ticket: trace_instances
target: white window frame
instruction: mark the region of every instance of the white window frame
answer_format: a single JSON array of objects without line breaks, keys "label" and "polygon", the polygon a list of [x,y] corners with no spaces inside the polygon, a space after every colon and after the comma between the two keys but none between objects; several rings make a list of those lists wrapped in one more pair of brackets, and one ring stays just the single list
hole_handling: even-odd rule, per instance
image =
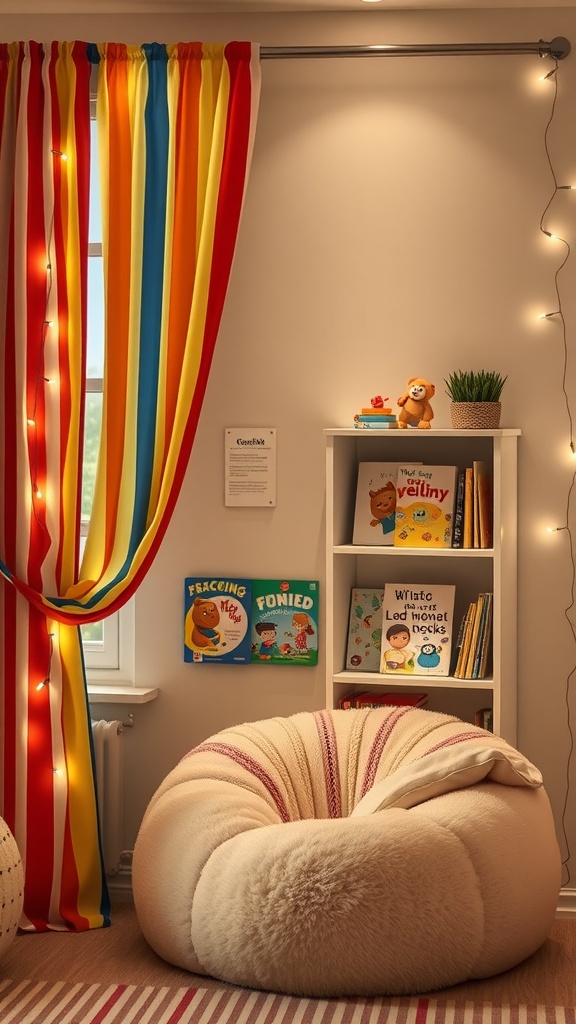
[{"label": "white window frame", "polygon": [[[103,634],[103,642],[82,641],[87,678],[89,682],[121,685],[130,682],[133,686],[135,663],[135,614],[134,597],[119,611],[102,620]],[[103,378],[87,377],[85,384],[86,393],[103,393]],[[103,247],[101,242],[88,242],[88,258],[102,258]],[[91,119],[96,120],[96,105],[95,96],[91,97]],[[84,520],[81,525],[81,535],[85,538],[88,528],[88,521]]]}]

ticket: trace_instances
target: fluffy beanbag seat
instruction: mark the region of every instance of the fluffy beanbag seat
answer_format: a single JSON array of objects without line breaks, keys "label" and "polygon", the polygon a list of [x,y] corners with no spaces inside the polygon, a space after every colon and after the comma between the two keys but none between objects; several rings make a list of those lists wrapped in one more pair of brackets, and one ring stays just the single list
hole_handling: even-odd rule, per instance
[{"label": "fluffy beanbag seat", "polygon": [[554,918],[560,886],[561,863],[551,810],[538,770],[502,739],[452,717],[420,709],[388,709],[309,712],[247,724],[221,731],[191,751],[164,780],[147,808],[134,849],[133,890],[136,911],[145,939],[162,958],[177,966],[242,986],[313,997],[415,994],[498,973],[520,963],[545,941]]}]

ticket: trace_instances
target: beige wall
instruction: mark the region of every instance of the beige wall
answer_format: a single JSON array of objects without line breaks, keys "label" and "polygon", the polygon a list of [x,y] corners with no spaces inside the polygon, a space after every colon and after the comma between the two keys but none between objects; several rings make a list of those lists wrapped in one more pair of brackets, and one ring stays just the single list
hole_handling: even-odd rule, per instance
[{"label": "beige wall", "polygon": [[[323,660],[317,669],[193,667],[182,660],[182,580],[187,573],[224,572],[240,575],[324,578],[324,426],[349,424],[354,412],[377,392],[397,398],[410,375],[425,375],[437,383],[435,426],[450,426],[442,380],[453,368],[496,368],[508,375],[502,425],[520,427],[519,747],[542,768],[555,813],[563,852],[576,851],[576,764],[569,766],[570,732],[567,709],[575,706],[570,675],[576,664],[576,644],[564,613],[571,601],[571,566],[568,533],[545,534],[545,524],[564,524],[571,474],[568,414],[563,389],[563,334],[559,322],[535,321],[537,311],[557,309],[554,276],[566,250],[541,235],[538,222],[555,188],[543,143],[555,86],[536,80],[551,65],[532,56],[263,62],[261,107],[250,183],[225,314],[190,467],[173,520],[155,564],[136,599],[136,684],[162,688],[158,702],[134,709],[136,726],[127,737],[126,848],[131,847],[146,803],[163,776],[183,753],[214,731],[237,722],[323,706]],[[2,17],[2,38],[118,40],[130,41],[248,38],[265,44],[502,41],[568,36],[576,47],[576,10],[494,11],[222,16]],[[223,428],[242,425],[275,426],[278,431],[278,504],[275,510],[229,509],[223,505]],[[576,181],[576,62],[574,53],[559,66],[557,111],[547,135],[558,183]],[[576,384],[573,358],[576,322],[572,261],[559,276],[569,354],[566,382],[568,410],[576,412]],[[545,226],[574,242],[576,209],[572,192],[560,191],[549,210]],[[114,718],[118,708],[98,708]]]}]

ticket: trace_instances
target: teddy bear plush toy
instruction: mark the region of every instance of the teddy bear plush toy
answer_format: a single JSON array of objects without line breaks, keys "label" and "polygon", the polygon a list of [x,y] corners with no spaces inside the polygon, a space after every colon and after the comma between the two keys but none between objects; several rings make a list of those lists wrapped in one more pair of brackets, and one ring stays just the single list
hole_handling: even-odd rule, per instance
[{"label": "teddy bear plush toy", "polygon": [[430,404],[430,399],[435,395],[435,385],[422,378],[411,378],[408,382],[407,391],[398,399],[397,404],[401,407],[398,416],[398,427],[405,429],[409,426],[416,426],[420,429],[430,429],[433,416],[433,411]]}]

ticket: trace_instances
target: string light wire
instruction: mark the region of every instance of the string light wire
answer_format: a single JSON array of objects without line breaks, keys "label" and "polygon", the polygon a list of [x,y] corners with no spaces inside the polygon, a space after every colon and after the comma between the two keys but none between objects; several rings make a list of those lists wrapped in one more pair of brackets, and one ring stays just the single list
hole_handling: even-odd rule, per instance
[{"label": "string light wire", "polygon": [[[559,190],[568,190],[574,187],[570,185],[559,185],[550,153],[548,140],[549,132],[555,116],[558,94],[558,62],[555,58],[555,67],[545,78],[553,83],[553,96],[550,114],[544,133],[544,148],[554,185],[554,190],[540,218],[540,231],[551,239],[561,242],[565,247],[564,257],[557,268],[554,277],[554,284],[557,301],[557,308],[553,313],[545,314],[544,317],[558,317],[561,324],[561,334],[563,350],[562,388],[569,427],[569,443],[572,454],[576,455],[574,439],[573,419],[567,387],[568,357],[567,332],[559,281],[559,277],[571,254],[571,247],[567,240],[545,229],[545,218]],[[570,794],[571,768],[574,749],[574,733],[572,725],[572,713],[570,700],[572,679],[576,673],[575,663],[566,678],[564,695],[566,710],[566,717],[569,740],[566,767],[565,795],[562,810],[561,821],[566,853],[562,861],[565,874],[564,886],[569,886],[571,878],[570,867],[570,847],[567,834],[566,821]],[[572,503],[576,481],[576,469],[573,469],[566,500],[565,525],[553,528],[552,532],[567,532],[571,568],[570,591],[570,601],[564,609],[564,615],[571,633],[574,645],[576,648],[576,629],[571,614],[576,602],[576,565],[573,534],[570,524]]]},{"label": "string light wire", "polygon": [[[40,392],[40,387],[52,384],[51,378],[47,377],[44,368],[46,344],[48,331],[54,326],[54,321],[50,318],[49,311],[53,287],[52,258],[52,251],[54,232],[55,207],[53,203],[49,221],[46,242],[46,261],[45,265],[46,279],[45,309],[44,318],[41,325],[41,334],[37,365],[34,398],[32,412],[27,415],[27,423],[33,434],[30,444],[31,451],[32,501],[32,509],[34,517],[39,526],[47,533],[45,518],[39,514],[38,501],[43,500],[44,496],[38,482],[38,432],[37,415]],[[59,150],[51,149],[52,156],[65,161],[66,155]]]}]

